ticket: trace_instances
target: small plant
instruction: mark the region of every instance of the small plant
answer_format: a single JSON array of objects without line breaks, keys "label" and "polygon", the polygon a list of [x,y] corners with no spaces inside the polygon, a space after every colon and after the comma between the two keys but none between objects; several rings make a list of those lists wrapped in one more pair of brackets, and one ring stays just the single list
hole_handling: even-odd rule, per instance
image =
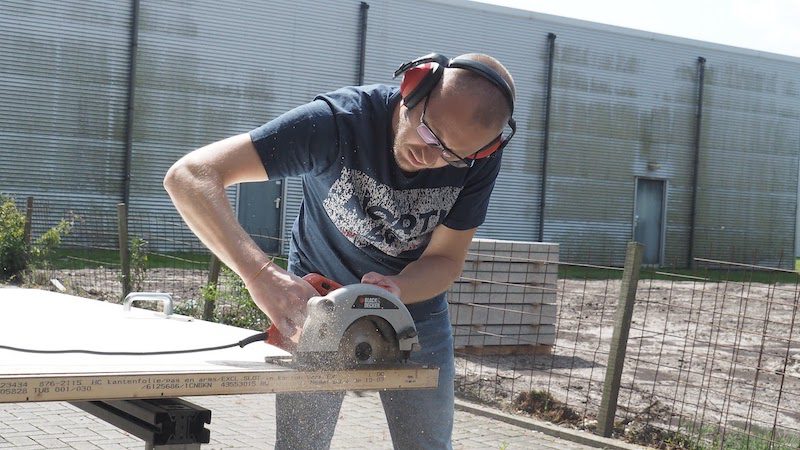
[{"label": "small plant", "polygon": [[25,225],[25,216],[17,210],[14,200],[0,194],[0,279],[12,279],[23,271],[27,266],[29,256],[28,251],[28,246],[25,241],[24,231]]},{"label": "small plant", "polygon": [[132,291],[144,291],[144,283],[146,276],[148,261],[148,242],[140,237],[134,237],[130,243],[130,254],[131,286]]},{"label": "small plant", "polygon": [[557,400],[548,392],[541,390],[533,390],[531,391],[521,392],[514,401],[516,408],[532,415],[554,423],[566,423],[577,424],[581,422],[581,416],[571,408],[563,403]]},{"label": "small plant", "polygon": [[63,219],[56,225],[46,231],[34,241],[30,243],[26,241],[25,232],[25,215],[18,210],[13,199],[0,193],[0,280],[18,281],[25,272],[37,268],[46,268],[50,257],[54,250],[59,247],[64,236],[68,235],[72,229],[78,217],[73,215],[68,219]]},{"label": "small plant", "polygon": [[692,436],[682,431],[673,431],[657,427],[647,423],[632,422],[620,425],[615,427],[615,433],[627,441],[633,443],[663,450],[702,450],[703,448]]},{"label": "small plant", "polygon": [[216,287],[207,285],[202,288],[202,297],[205,302],[214,301],[215,305],[213,317],[213,321],[238,327],[264,331],[270,324],[269,319],[254,303],[241,278],[228,268],[223,266],[220,278],[220,286]]},{"label": "small plant", "polygon": [[200,313],[198,303],[193,300],[188,301],[181,304],[175,305],[173,313],[177,314],[194,317],[199,317]]}]

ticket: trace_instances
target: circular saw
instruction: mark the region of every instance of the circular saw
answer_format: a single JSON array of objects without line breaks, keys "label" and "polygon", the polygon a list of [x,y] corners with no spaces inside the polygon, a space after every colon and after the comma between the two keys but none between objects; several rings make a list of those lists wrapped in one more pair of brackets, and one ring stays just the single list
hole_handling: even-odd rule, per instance
[{"label": "circular saw", "polygon": [[314,286],[321,295],[308,300],[307,315],[298,343],[290,346],[280,335],[274,326],[270,328],[268,342],[283,348],[293,353],[293,365],[305,368],[325,369],[352,368],[374,365],[389,365],[407,361],[412,351],[418,351],[420,346],[415,325],[409,311],[399,298],[383,288],[369,284],[357,284],[342,286],[317,274],[309,274],[303,278]]}]

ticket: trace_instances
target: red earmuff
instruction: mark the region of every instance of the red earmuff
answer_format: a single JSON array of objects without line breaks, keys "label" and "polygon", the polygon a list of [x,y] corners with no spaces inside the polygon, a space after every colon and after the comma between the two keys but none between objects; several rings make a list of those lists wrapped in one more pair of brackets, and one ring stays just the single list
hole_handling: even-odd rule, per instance
[{"label": "red earmuff", "polygon": [[405,72],[400,87],[401,95],[404,99],[410,97],[412,92],[416,89],[425,77],[429,75],[433,69],[432,63],[427,63],[410,69]]},{"label": "red earmuff", "polygon": [[[440,54],[433,53],[403,64],[394,73],[395,77],[403,74],[400,90],[404,105],[409,109],[413,108],[428,95],[441,79],[446,67],[463,69],[471,71],[485,78],[499,88],[508,101],[513,116],[514,106],[514,96],[510,87],[504,79],[491,68],[479,62],[466,59],[456,58],[451,60]],[[504,140],[502,134],[471,156],[467,159],[478,159],[485,158],[504,148],[516,132],[516,125],[513,118],[508,118],[508,126],[512,130]]]}]

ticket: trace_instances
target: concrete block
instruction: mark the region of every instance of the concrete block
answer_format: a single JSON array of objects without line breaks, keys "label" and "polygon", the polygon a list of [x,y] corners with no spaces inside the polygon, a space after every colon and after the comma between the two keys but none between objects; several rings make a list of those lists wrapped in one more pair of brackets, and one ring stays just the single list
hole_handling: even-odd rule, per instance
[{"label": "concrete block", "polygon": [[554,325],[556,318],[556,305],[526,304],[505,304],[501,305],[471,304],[451,304],[449,307],[451,323],[455,325],[468,325],[472,324],[495,325]]},{"label": "concrete block", "polygon": [[510,345],[534,345],[538,344],[553,345],[555,341],[555,327],[551,325],[488,325],[484,326],[478,325],[453,325],[455,348],[467,346]]}]

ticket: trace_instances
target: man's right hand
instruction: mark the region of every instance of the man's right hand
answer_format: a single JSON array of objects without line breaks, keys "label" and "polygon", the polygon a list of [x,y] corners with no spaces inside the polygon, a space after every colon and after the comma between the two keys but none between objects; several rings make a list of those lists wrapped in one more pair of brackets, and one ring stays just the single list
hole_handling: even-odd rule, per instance
[{"label": "man's right hand", "polygon": [[269,318],[287,340],[297,343],[299,339],[306,316],[307,301],[312,297],[318,295],[317,290],[305,280],[278,267],[274,263],[269,266],[251,280],[245,280],[245,284],[255,303]]}]

